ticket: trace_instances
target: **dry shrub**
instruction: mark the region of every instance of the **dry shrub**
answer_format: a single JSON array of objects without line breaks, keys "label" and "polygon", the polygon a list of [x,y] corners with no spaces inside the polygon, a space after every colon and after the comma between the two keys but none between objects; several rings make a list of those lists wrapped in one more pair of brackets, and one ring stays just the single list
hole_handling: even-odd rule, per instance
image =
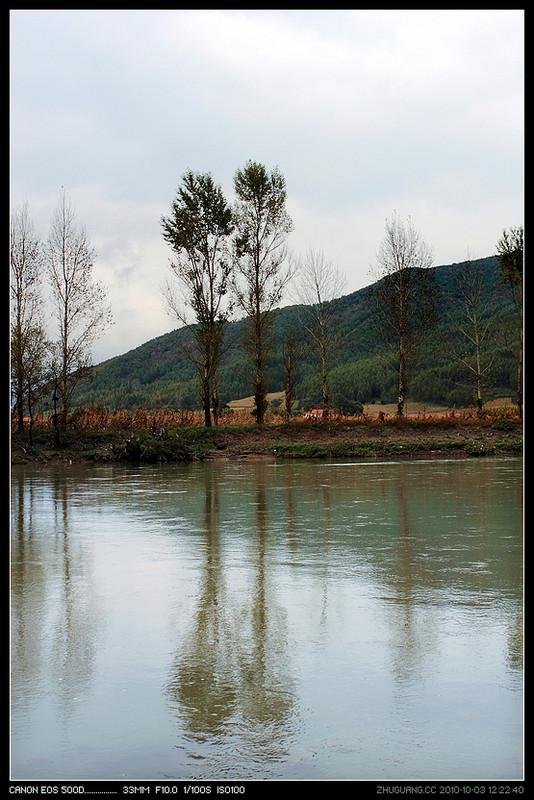
[{"label": "dry shrub", "polygon": [[518,409],[517,405],[508,405],[504,406],[493,406],[484,408],[484,413],[493,420],[497,419],[508,419],[520,421]]},{"label": "dry shrub", "polygon": [[114,430],[130,430],[133,426],[133,420],[132,415],[127,409],[120,409],[118,410],[108,412],[108,427]]},{"label": "dry shrub", "polygon": [[[248,426],[254,424],[255,420],[251,410],[247,408],[239,409],[223,408],[219,414],[219,425],[224,426],[230,426],[234,427],[241,426]],[[203,424],[203,415],[201,421]]]},{"label": "dry shrub", "polygon": [[109,422],[109,412],[104,408],[97,408],[79,407],[67,416],[67,427],[79,430],[94,430],[98,431],[107,429]]},{"label": "dry shrub", "polygon": [[[356,427],[363,425],[375,428],[384,426],[400,428],[455,427],[466,425],[488,427],[498,420],[507,420],[520,423],[516,405],[486,407],[480,416],[475,408],[445,412],[419,413],[401,417],[381,412],[377,415],[338,416],[326,419],[318,418],[304,419],[303,415],[291,418],[291,425],[306,430],[325,426]],[[69,415],[68,424],[72,429],[81,431],[132,430],[150,429],[159,431],[171,427],[204,426],[203,412],[182,409],[174,410],[162,408],[149,411],[143,407],[132,412],[125,409],[107,409],[103,407],[80,407]],[[249,409],[223,409],[219,416],[219,425],[235,427],[254,425],[254,417]],[[266,412],[265,423],[272,425],[284,425],[286,420],[282,410]],[[52,427],[52,413],[45,417],[37,417],[34,421],[35,427],[48,428]],[[11,424],[16,425],[16,420],[13,416]]]},{"label": "dry shrub", "polygon": [[173,426],[178,426],[182,427],[203,425],[204,420],[203,412],[184,409],[173,410],[169,409],[154,409],[150,415],[150,423],[153,428],[161,428]]},{"label": "dry shrub", "polygon": [[135,409],[132,419],[132,429],[137,430],[147,427],[148,419],[148,413],[146,409],[142,408]]}]

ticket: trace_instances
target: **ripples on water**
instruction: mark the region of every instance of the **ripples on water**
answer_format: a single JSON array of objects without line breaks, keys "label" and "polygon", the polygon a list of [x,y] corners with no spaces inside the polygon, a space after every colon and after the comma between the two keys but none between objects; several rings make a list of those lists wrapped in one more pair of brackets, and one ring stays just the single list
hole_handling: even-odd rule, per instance
[{"label": "ripples on water", "polygon": [[522,772],[522,581],[521,462],[518,458],[480,461],[219,463],[194,465],[37,467],[14,469],[12,481],[12,776],[16,778],[392,778],[519,778]]}]

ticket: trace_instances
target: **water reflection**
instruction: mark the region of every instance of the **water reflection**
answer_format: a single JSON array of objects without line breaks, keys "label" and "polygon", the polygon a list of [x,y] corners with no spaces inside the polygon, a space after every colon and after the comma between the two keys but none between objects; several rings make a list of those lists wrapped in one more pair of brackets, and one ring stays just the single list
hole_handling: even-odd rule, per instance
[{"label": "water reflection", "polygon": [[[21,469],[13,472],[12,579],[12,677],[13,763],[17,777],[71,775],[77,764],[94,777],[403,777],[457,776],[520,775],[521,716],[518,703],[522,665],[522,553],[520,463],[516,459],[481,462],[405,462],[401,464],[252,463]],[[106,752],[93,753],[103,730],[108,731]]]},{"label": "water reflection", "polygon": [[[76,540],[71,527],[71,499],[72,485],[64,471],[55,471],[45,486],[21,473],[16,482],[15,518],[17,522],[11,550],[12,644],[12,684],[13,702],[19,706],[29,705],[33,695],[55,693],[62,714],[71,714],[73,701],[89,689],[93,673],[98,637],[103,625],[101,606],[94,590],[90,549]],[[52,517],[42,515],[43,501],[52,507]]]},{"label": "water reflection", "polygon": [[29,704],[29,698],[25,690],[26,685],[32,685],[34,692],[46,690],[42,688],[42,659],[43,641],[40,634],[43,628],[43,615],[47,590],[46,570],[42,561],[39,538],[35,531],[36,501],[34,487],[31,483],[26,487],[23,480],[19,480],[15,487],[13,510],[14,521],[11,551],[11,639],[12,669],[11,688],[13,701],[21,710]]},{"label": "water reflection", "polygon": [[424,661],[430,656],[433,647],[436,643],[432,620],[427,608],[424,616],[417,615],[417,562],[410,520],[410,513],[408,499],[408,488],[403,480],[397,480],[394,487],[397,503],[397,536],[396,557],[392,561],[395,566],[390,572],[390,583],[392,590],[392,601],[388,616],[388,623],[392,635],[391,650],[394,678],[401,685],[411,685],[419,678]]},{"label": "water reflection", "polygon": [[91,572],[91,559],[87,548],[82,546],[76,540],[70,505],[72,488],[66,475],[57,474],[51,484],[55,529],[54,540],[51,544],[54,552],[58,569],[55,578],[54,619],[51,634],[51,673],[63,713],[72,713],[73,705],[79,694],[88,690],[92,678],[98,633],[103,620],[100,604],[94,590],[94,584]]},{"label": "water reflection", "polygon": [[[223,745],[226,739],[230,740],[242,758],[276,760],[283,756],[292,725],[295,701],[287,651],[287,635],[284,612],[279,606],[269,581],[269,569],[266,560],[266,545],[269,533],[269,517],[265,465],[258,465],[254,490],[255,520],[255,541],[249,549],[254,553],[250,563],[245,565],[246,578],[252,578],[253,583],[240,591],[238,596],[228,587],[220,529],[221,484],[213,469],[205,469],[203,476],[204,506],[202,517],[204,540],[197,606],[185,643],[176,653],[167,689],[184,732],[196,745],[188,751],[190,757],[197,759],[210,755],[210,769],[213,769],[213,743]],[[222,763],[219,768],[223,773],[226,767]]]},{"label": "water reflection", "polygon": [[521,676],[523,667],[523,651],[524,647],[523,640],[523,610],[522,605],[518,605],[510,621],[507,637],[507,650],[506,655],[509,668]]}]

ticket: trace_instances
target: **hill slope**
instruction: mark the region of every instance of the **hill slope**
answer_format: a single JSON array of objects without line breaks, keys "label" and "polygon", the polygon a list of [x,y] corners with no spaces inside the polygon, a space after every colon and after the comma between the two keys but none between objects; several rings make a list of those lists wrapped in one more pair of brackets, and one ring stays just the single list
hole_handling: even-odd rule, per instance
[{"label": "hill slope", "polygon": [[[194,367],[181,350],[191,336],[186,329],[178,329],[147,342],[131,351],[103,362],[95,367],[93,380],[80,385],[74,399],[76,405],[103,405],[114,408],[157,407],[161,406],[191,408],[199,407]],[[333,355],[330,373],[332,403],[339,406],[356,398],[362,402],[394,401],[396,393],[395,358],[382,340],[369,298],[372,287],[366,287],[337,300],[335,323],[343,341]],[[455,404],[470,402],[472,395],[467,372],[455,361],[450,346],[455,337],[455,321],[459,313],[458,300],[454,292],[454,272],[457,264],[433,267],[440,298],[440,313],[438,321],[421,339],[417,361],[412,367],[407,396],[414,400]],[[271,356],[268,365],[268,390],[275,393],[283,388],[282,345],[290,331],[295,336],[300,353],[297,381],[297,396],[302,405],[316,405],[320,398],[318,362],[299,324],[299,306],[288,306],[277,311],[273,325]],[[251,394],[250,370],[242,345],[247,321],[239,320],[228,325],[226,340],[228,348],[220,373],[219,392],[222,404]],[[514,394],[514,369],[513,332],[493,342],[494,365],[487,383],[487,397]],[[484,271],[486,296],[496,320],[495,331],[513,331],[512,309],[498,276],[496,257],[489,257],[476,261]]]}]

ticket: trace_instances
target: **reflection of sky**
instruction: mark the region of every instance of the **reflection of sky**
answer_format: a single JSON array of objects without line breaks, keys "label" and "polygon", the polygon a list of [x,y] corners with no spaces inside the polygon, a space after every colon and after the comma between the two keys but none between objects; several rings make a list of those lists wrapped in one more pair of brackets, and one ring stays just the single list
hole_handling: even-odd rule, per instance
[{"label": "reflection of sky", "polygon": [[[15,692],[13,759],[22,776],[97,777],[207,777],[213,768],[228,778],[238,767],[256,776],[321,777],[418,777],[518,777],[520,769],[521,583],[520,510],[515,490],[520,477],[521,461],[514,459],[425,464],[328,465],[319,463],[178,465],[137,469],[118,467],[25,470],[23,528],[13,527],[13,649],[20,692]],[[59,639],[57,624],[68,600],[75,611]],[[80,659],[58,660],[58,643]],[[13,481],[15,522],[19,517],[17,472]],[[22,625],[25,642],[38,640],[40,647],[21,649]],[[65,552],[70,556],[69,581],[65,576]]]}]

